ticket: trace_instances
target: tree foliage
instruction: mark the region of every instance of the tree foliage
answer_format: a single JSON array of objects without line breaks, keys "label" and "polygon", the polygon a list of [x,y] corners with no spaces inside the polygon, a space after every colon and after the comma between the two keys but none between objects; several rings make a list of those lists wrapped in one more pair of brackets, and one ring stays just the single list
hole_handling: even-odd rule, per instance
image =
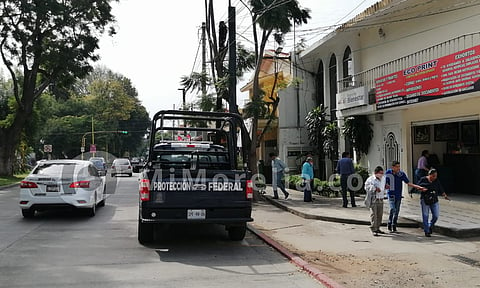
[{"label": "tree foliage", "polygon": [[[105,68],[96,68],[91,74],[74,84],[75,90],[70,91],[71,95],[68,100],[60,100],[55,103],[53,111],[41,104],[53,97],[45,95],[37,106],[40,114],[50,115],[37,134],[37,144],[41,138],[45,143],[52,144],[54,148],[53,156],[57,158],[64,157],[72,158],[77,156],[80,152],[81,139],[83,134],[91,131],[93,120],[94,131],[129,131],[126,135],[112,132],[95,134],[97,150],[107,151],[118,156],[122,156],[127,152],[132,155],[142,153],[143,145],[143,138],[149,125],[149,118],[145,107],[140,103],[136,90],[128,79]],[[91,143],[91,137],[86,138],[86,151]]]},{"label": "tree foliage", "polygon": [[75,0],[50,0],[34,1],[2,0],[0,4],[0,55],[12,81],[12,87],[9,99],[14,99],[14,105],[10,105],[6,116],[0,120],[3,124],[0,128],[0,175],[12,175],[16,148],[18,148],[23,130],[32,117],[35,103],[47,88],[52,91],[63,91],[79,77],[83,77],[92,70],[92,62],[98,60],[98,56],[95,52],[100,36],[110,27],[109,33],[114,35],[114,29],[109,26],[114,20],[109,3],[115,0],[97,0],[93,1]]},{"label": "tree foliage", "polygon": [[315,152],[319,153],[323,148],[323,144],[326,140],[324,135],[325,129],[329,123],[327,119],[327,107],[320,106],[316,107],[309,112],[308,113],[305,119],[306,123],[306,127],[308,134],[310,145],[315,148]]},{"label": "tree foliage", "polygon": [[[256,64],[253,76],[253,95],[251,101],[253,105],[264,105],[262,99],[264,95],[260,88],[259,77],[263,59],[264,52],[268,41],[273,32],[278,32],[283,34],[291,31],[294,24],[299,25],[306,23],[310,17],[310,11],[300,7],[297,0],[286,1],[268,0],[250,0],[248,5],[242,1],[249,10],[251,15],[255,55],[255,60]],[[250,167],[255,170],[257,159],[256,150],[257,146],[261,139],[258,139],[254,131],[251,144],[249,162],[250,160]],[[254,113],[252,116],[252,130],[257,132],[258,124],[258,120],[262,117],[261,113],[264,111],[261,107],[253,108],[249,109]],[[260,138],[265,133],[260,133]]]},{"label": "tree foliage", "polygon": [[353,146],[361,153],[368,154],[369,149],[372,138],[373,140],[374,133],[372,128],[373,124],[371,123],[366,115],[356,115],[345,119],[344,126],[342,130],[343,134],[352,141]]}]

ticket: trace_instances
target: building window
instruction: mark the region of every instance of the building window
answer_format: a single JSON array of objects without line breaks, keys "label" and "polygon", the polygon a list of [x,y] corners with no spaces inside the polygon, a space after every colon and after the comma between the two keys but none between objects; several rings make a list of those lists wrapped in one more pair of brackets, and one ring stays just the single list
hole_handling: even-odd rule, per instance
[{"label": "building window", "polygon": [[329,76],[330,106],[330,113],[331,119],[332,121],[336,120],[336,108],[337,102],[336,98],[337,90],[337,69],[336,58],[335,54],[332,54],[329,64]]},{"label": "building window", "polygon": [[342,82],[343,88],[353,87],[354,86],[353,79],[353,64],[352,55],[350,47],[347,46],[344,53],[343,60],[343,77]]},{"label": "building window", "polygon": [[317,74],[316,77],[316,102],[317,106],[321,106],[319,105],[325,106],[324,89],[325,88],[324,81],[324,68],[323,61],[320,61]]}]

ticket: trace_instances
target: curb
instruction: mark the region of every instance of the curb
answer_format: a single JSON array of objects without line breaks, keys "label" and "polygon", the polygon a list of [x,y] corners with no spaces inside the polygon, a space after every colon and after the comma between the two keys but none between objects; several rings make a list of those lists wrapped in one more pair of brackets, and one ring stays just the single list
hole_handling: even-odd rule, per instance
[{"label": "curb", "polygon": [[274,248],[288,259],[297,266],[306,272],[318,281],[324,285],[329,288],[345,288],[330,278],[318,269],[306,261],[291,252],[275,240],[271,238],[264,233],[260,231],[248,224],[247,223],[247,228],[253,233],[260,238],[270,246]]},{"label": "curb", "polygon": [[0,190],[3,190],[11,188],[16,186],[19,185],[20,182],[16,182],[18,183],[9,184],[9,185],[0,186]]},{"label": "curb", "polygon": [[[371,225],[370,221],[342,218],[328,216],[308,214],[308,213],[301,212],[295,209],[293,209],[271,198],[261,194],[261,197],[273,205],[279,208],[296,215],[306,219],[320,220],[324,221],[340,223],[348,224],[367,225]],[[396,225],[399,227],[416,228],[420,227],[418,222],[404,218],[402,218],[408,222],[401,222]]]}]

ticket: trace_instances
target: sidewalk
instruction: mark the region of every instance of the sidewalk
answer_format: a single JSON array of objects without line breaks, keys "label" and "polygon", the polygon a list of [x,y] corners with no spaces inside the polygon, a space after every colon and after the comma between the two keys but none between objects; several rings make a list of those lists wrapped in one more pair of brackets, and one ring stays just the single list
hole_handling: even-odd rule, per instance
[{"label": "sidewalk", "polygon": [[[351,224],[370,225],[368,209],[365,206],[363,197],[356,197],[356,208],[350,207],[350,202],[348,208],[342,208],[342,198],[327,198],[314,195],[315,200],[312,202],[303,202],[303,192],[288,189],[290,195],[288,200],[284,200],[281,192],[280,199],[272,199],[273,193],[271,187],[267,187],[266,192],[262,197],[274,205],[284,210],[307,219],[311,219]],[[458,195],[450,194],[451,202],[440,198],[440,216],[438,221],[435,226],[435,232],[452,237],[461,238],[480,236],[480,195]],[[419,196],[418,194],[414,194],[412,199],[407,193],[402,202],[398,223],[397,227],[422,227],[421,210]],[[384,201],[384,214],[383,221],[385,226],[388,219],[389,212],[388,201]]]},{"label": "sidewalk", "polygon": [[[356,197],[356,207],[342,208],[342,198],[327,198],[314,195],[315,200],[311,202],[303,202],[303,192],[287,189],[290,194],[289,199],[284,200],[281,192],[280,199],[272,199],[272,187],[267,187],[266,194],[261,196],[262,200],[254,204],[254,222],[248,225],[250,231],[256,234],[286,257],[293,263],[316,279],[326,287],[343,287],[291,251],[314,251],[319,249],[320,232],[304,222],[295,219],[310,219],[305,221],[319,220],[349,224],[365,225],[365,230],[368,231],[370,211],[364,205],[363,197]],[[435,227],[435,233],[460,238],[480,236],[480,196],[474,195],[458,195],[450,195],[451,201],[440,199],[440,217]],[[407,193],[402,202],[398,227],[411,227],[422,227],[421,212],[418,194],[414,194],[412,199]],[[270,204],[302,218],[279,217],[278,212],[274,212]],[[383,222],[386,227],[389,211],[388,202],[385,201]],[[366,240],[371,234],[365,233]],[[275,235],[275,240],[268,236]],[[380,245],[388,245],[380,241]],[[286,247],[279,243],[287,243]],[[423,236],[423,231],[418,233]],[[404,237],[402,233],[398,237]]]}]

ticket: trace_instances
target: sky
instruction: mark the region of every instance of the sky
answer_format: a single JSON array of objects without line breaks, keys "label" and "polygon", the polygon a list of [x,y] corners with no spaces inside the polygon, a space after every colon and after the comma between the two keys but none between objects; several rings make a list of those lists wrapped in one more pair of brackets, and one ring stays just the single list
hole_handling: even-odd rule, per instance
[{"label": "sky", "polygon": [[[112,37],[103,37],[100,42],[100,48],[98,52],[101,58],[97,64],[105,67],[130,79],[138,92],[139,98],[151,116],[160,110],[182,107],[182,94],[180,80],[182,76],[201,71],[201,55],[198,51],[200,40],[200,27],[205,18],[204,0],[181,0],[171,1],[149,0],[121,0],[117,3],[112,3],[114,14],[117,20],[115,24],[117,34]],[[298,0],[300,6],[311,10],[309,23],[297,28],[296,40],[303,36],[309,45],[325,36],[327,27],[345,22],[372,5],[378,0]],[[230,0],[232,5],[236,7],[237,15],[237,41],[249,47],[253,38],[250,30],[251,20],[247,10],[239,0]],[[227,21],[227,14],[228,0],[214,0],[216,22]],[[285,36],[285,47],[283,52],[293,51],[293,32]],[[242,106],[249,94],[237,92],[237,104]],[[194,102],[197,96],[191,93],[186,94],[186,103]],[[236,85],[240,87],[249,81],[248,75]]]}]

